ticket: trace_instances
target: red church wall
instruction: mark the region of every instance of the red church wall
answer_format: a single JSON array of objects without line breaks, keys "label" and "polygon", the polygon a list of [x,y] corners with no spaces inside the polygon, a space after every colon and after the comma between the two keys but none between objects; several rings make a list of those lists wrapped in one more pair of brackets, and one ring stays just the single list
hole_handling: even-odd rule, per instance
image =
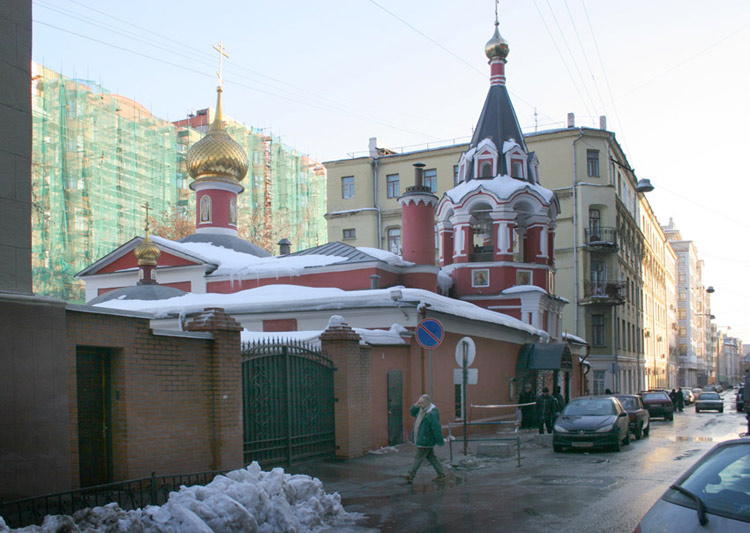
[{"label": "red church wall", "polygon": [[402,284],[400,276],[394,273],[374,268],[366,268],[364,269],[350,270],[338,272],[329,272],[313,274],[306,274],[299,276],[284,276],[254,279],[216,281],[207,283],[207,292],[222,293],[226,294],[269,285],[284,284],[323,288],[328,287],[334,287],[346,290],[365,290],[371,288],[370,275],[376,274],[380,276],[379,285],[381,289]]},{"label": "red church wall", "polygon": [[[187,281],[184,282],[164,283],[160,283],[160,285],[174,288],[182,290],[186,292],[191,292],[191,283]],[[123,287],[109,287],[105,288],[99,288],[96,295],[101,295],[111,291],[116,290]]]},{"label": "red church wall", "polygon": [[416,203],[412,201],[404,201],[402,211],[402,256],[404,260],[413,262],[420,265],[435,265],[434,229],[434,206],[420,201]]},{"label": "red church wall", "polygon": [[200,208],[196,208],[196,229],[213,227],[224,228],[236,228],[236,224],[230,224],[230,198],[237,198],[237,194],[233,192],[219,189],[206,189],[196,192],[196,205],[200,207],[202,197],[208,195],[211,199],[211,221],[201,221],[201,213]]},{"label": "red church wall", "polygon": [[262,332],[282,332],[297,331],[297,319],[289,318],[291,319],[280,319],[262,320]]},{"label": "red church wall", "polygon": [[418,272],[413,273],[406,273],[402,276],[402,280],[401,284],[409,288],[423,289],[435,293],[437,292],[437,277],[436,273]]},{"label": "red church wall", "polygon": [[[131,251],[107,265],[105,265],[95,273],[108,273],[131,269],[138,269],[138,263],[133,251]],[[158,261],[159,267],[172,266],[182,266],[195,265],[196,263],[163,251]]]}]

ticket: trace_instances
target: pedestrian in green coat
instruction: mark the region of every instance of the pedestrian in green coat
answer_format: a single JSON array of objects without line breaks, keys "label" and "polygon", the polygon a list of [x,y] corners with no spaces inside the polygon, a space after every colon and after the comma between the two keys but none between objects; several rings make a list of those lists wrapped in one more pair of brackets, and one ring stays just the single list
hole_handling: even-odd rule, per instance
[{"label": "pedestrian in green coat", "polygon": [[444,441],[437,408],[431,401],[429,395],[423,394],[410,409],[410,414],[416,418],[411,440],[417,447],[415,459],[411,469],[405,477],[408,483],[412,482],[415,475],[423,460],[427,459],[436,471],[437,475],[432,481],[441,482],[446,479],[442,464],[434,452],[433,447],[437,445],[444,445]]}]

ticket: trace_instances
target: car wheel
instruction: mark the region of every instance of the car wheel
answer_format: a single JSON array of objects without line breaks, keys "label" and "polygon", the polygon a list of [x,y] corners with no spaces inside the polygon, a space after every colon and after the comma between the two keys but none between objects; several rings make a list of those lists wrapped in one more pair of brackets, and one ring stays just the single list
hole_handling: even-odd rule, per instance
[{"label": "car wheel", "polygon": [[563,451],[563,447],[561,445],[557,444],[553,444],[553,450],[555,453],[559,453]]},{"label": "car wheel", "polygon": [[669,421],[673,421],[674,417],[674,415],[673,414],[669,414],[665,419]]},{"label": "car wheel", "polygon": [[695,412],[698,413],[700,413],[700,408],[699,410],[696,406]]},{"label": "car wheel", "polygon": [[650,422],[644,430],[643,428],[643,435],[646,437],[648,437],[650,433]]},{"label": "car wheel", "polygon": [[619,439],[619,434],[617,440],[612,446],[612,450],[615,452],[620,452],[621,450],[621,442]]},{"label": "car wheel", "polygon": [[724,410],[722,407],[720,410],[719,408],[719,413],[723,413],[724,411]]},{"label": "car wheel", "polygon": [[626,430],[625,435],[623,442],[624,445],[629,445],[630,443],[630,434],[629,430]]},{"label": "car wheel", "polygon": [[643,434],[643,428],[641,423],[635,430],[633,433],[635,438],[635,440],[639,440],[642,438]]}]

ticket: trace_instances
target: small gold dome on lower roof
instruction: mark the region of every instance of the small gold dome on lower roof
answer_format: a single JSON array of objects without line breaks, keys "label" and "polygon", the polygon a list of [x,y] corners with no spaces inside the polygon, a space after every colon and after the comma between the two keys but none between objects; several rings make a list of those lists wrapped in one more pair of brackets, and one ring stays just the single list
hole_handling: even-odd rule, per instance
[{"label": "small gold dome on lower roof", "polygon": [[151,240],[147,229],[144,239],[136,246],[134,252],[135,256],[138,261],[138,266],[156,266],[161,253],[159,249]]},{"label": "small gold dome on lower roof", "polygon": [[207,134],[188,150],[187,163],[189,174],[195,179],[215,177],[240,181],[246,176],[249,166],[249,161],[247,155],[243,149],[226,131],[224,127],[221,106],[221,99],[222,87],[217,87],[217,101],[216,114]]}]

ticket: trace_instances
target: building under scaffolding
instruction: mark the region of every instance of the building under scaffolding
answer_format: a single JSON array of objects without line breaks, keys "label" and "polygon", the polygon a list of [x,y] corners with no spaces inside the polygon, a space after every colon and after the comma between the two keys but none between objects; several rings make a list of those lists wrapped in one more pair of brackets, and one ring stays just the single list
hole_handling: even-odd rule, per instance
[{"label": "building under scaffolding", "polygon": [[[32,198],[32,260],[34,292],[71,301],[83,301],[83,285],[72,278],[76,273],[133,237],[141,234],[145,215],[141,206],[148,201],[156,214],[156,227],[175,229],[181,220],[188,229],[194,225],[194,195],[189,188],[185,159],[188,147],[200,138],[212,110],[202,110],[194,117],[174,123],[157,118],[135,101],[111,93],[94,83],[71,79],[33,63],[32,90],[33,126]],[[325,170],[322,166],[265,133],[226,119],[227,132],[245,149],[250,161],[248,176],[243,182],[246,191],[238,197],[239,235],[275,254],[275,243],[287,237],[297,250],[321,244],[325,241]],[[185,235],[163,235],[174,239]]]}]

